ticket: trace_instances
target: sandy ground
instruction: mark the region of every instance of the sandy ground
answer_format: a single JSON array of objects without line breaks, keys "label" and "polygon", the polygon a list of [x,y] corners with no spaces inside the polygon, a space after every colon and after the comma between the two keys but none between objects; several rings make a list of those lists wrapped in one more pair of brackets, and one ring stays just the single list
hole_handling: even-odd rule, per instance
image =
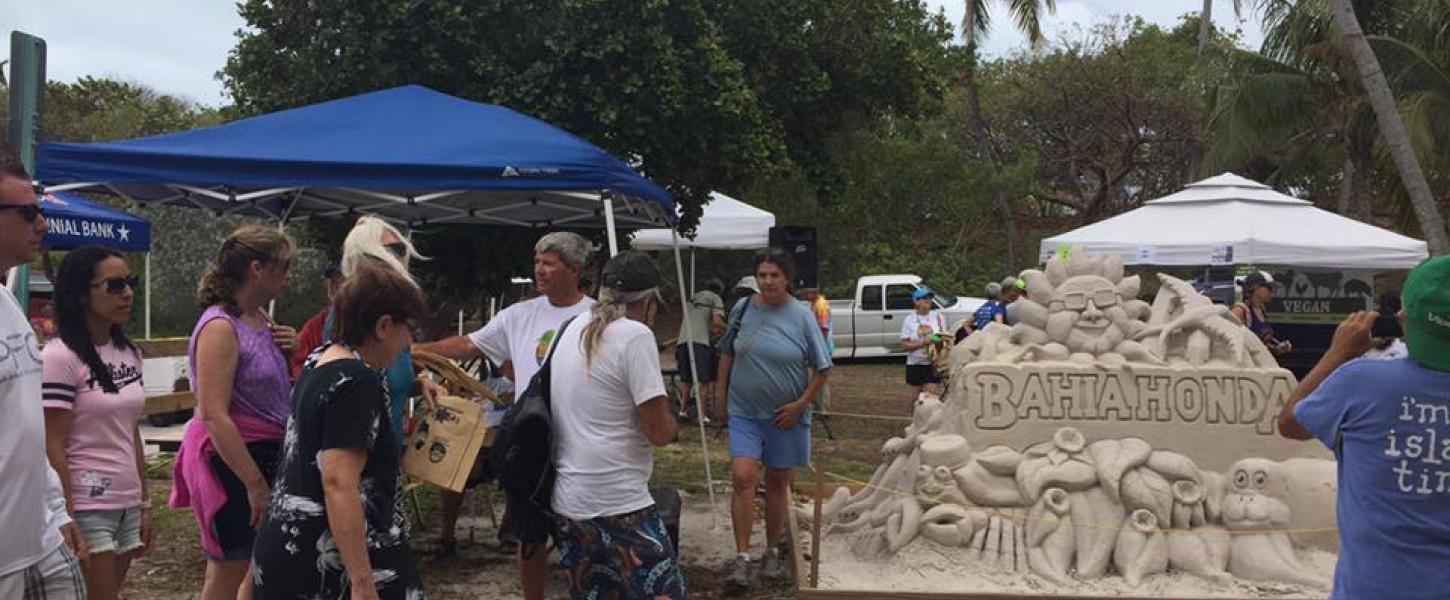
[{"label": "sandy ground", "polygon": [[[511,557],[498,552],[492,544],[493,527],[486,516],[460,519],[460,536],[466,537],[470,525],[479,537],[490,537],[489,541],[462,548],[459,557],[449,561],[469,563],[465,575],[458,579],[430,585],[427,590],[430,599],[475,598],[519,598],[520,592]],[[717,493],[719,508],[716,518],[712,520],[709,501],[703,493],[685,498],[681,518],[681,562],[688,572],[719,572],[733,553],[734,545],[726,503],[727,497]],[[561,570],[557,571],[548,578],[547,598],[568,598],[567,582]],[[763,548],[761,528],[758,522],[754,539],[757,545],[756,554]],[[557,555],[551,555],[549,562],[557,568]],[[424,568],[431,566],[425,562]]]},{"label": "sandy ground", "polygon": [[[1051,595],[1070,594],[1153,598],[1245,598],[1322,599],[1328,597],[1328,588],[1314,589],[1296,585],[1235,580],[1230,586],[1220,586],[1184,573],[1169,573],[1147,577],[1138,588],[1130,587],[1122,577],[1115,575],[1065,586],[1051,583],[1031,573],[1008,572],[969,558],[965,549],[946,547],[924,539],[917,539],[909,544],[891,560],[862,561],[850,550],[848,535],[834,535],[823,539],[820,588],[842,590],[1005,593]],[[1298,557],[1311,575],[1331,582],[1336,555],[1321,551],[1301,552]]]}]

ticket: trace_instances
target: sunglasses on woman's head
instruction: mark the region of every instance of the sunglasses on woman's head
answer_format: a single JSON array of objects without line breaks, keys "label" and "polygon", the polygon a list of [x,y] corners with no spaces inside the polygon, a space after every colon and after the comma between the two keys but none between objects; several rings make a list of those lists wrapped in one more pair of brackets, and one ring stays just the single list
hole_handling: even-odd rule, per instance
[{"label": "sunglasses on woman's head", "polygon": [[134,275],[123,277],[116,277],[104,279],[96,283],[92,284],[92,287],[103,287],[107,293],[114,295],[118,295],[124,292],[128,288],[134,291],[139,288],[140,280],[138,276]]},{"label": "sunglasses on woman's head", "polygon": [[34,223],[37,218],[44,215],[44,210],[39,204],[25,204],[21,205],[13,204],[0,204],[0,211],[7,210],[12,210],[19,211],[22,218],[26,223]]},{"label": "sunglasses on woman's head", "polygon": [[408,255],[407,245],[402,242],[395,242],[384,245],[385,249],[395,257],[400,260],[404,260]]}]

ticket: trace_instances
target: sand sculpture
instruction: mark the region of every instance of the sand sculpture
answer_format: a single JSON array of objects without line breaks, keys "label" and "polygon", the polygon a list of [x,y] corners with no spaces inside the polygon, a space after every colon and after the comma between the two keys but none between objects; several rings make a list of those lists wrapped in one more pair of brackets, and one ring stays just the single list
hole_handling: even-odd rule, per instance
[{"label": "sand sculpture", "polygon": [[[1139,300],[1140,278],[1126,277],[1117,257],[1092,257],[1073,251],[1066,260],[1054,256],[1042,271],[1024,271],[1027,294],[1010,307],[1015,326],[992,324],[970,336],[952,350],[950,384],[945,399],[923,394],[903,435],[883,444],[883,460],[868,485],[853,495],[843,487],[822,507],[823,536],[845,536],[857,557],[886,560],[909,544],[928,542],[960,550],[962,559],[981,561],[1003,571],[1030,572],[1054,584],[1120,575],[1130,587],[1167,570],[1186,573],[1219,585],[1238,579],[1291,583],[1326,589],[1330,582],[1306,575],[1296,556],[1296,542],[1332,546],[1332,534],[1307,543],[1292,536],[1295,509],[1330,498],[1330,505],[1303,509],[1332,524],[1333,461],[1297,458],[1282,462],[1249,454],[1205,468],[1164,437],[1153,443],[1137,435],[1129,419],[1145,408],[1150,419],[1164,406],[1187,403],[1146,388],[1092,382],[1144,372],[1205,386],[1173,385],[1171,389],[1196,390],[1200,409],[1210,404],[1213,378],[1239,378],[1269,392],[1237,394],[1235,407],[1252,409],[1252,420],[1211,422],[1193,427],[1227,426],[1280,443],[1271,428],[1264,433],[1262,413],[1276,412],[1294,383],[1259,341],[1221,305],[1215,305],[1179,279],[1159,274],[1161,285],[1152,304]],[[1018,398],[1032,389],[1013,384],[1011,378],[1053,381],[1041,404],[1020,414],[1057,423],[1048,439],[1022,447],[999,443],[977,448],[973,443],[993,422],[1035,400]],[[1061,381],[1077,375],[1096,378],[1074,392]],[[1119,393],[1126,399],[1118,411],[1099,411]]]}]

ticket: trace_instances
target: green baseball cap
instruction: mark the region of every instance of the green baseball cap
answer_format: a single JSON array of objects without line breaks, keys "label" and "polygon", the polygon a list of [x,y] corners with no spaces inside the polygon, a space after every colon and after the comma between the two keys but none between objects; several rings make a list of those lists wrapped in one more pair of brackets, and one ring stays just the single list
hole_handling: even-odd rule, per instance
[{"label": "green baseball cap", "polygon": [[1409,276],[1403,288],[1403,306],[1406,316],[1405,337],[1412,360],[1427,368],[1450,372],[1450,255],[1429,259],[1414,269]]}]

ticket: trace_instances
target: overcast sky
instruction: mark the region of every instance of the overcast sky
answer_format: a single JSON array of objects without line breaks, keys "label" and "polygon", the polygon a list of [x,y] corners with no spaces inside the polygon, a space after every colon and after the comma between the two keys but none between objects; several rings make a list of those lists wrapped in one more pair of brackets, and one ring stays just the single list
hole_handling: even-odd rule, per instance
[{"label": "overcast sky", "polygon": [[[230,0],[127,0],[123,2],[92,0],[4,0],[0,2],[0,27],[4,27],[5,39],[0,42],[0,60],[9,60],[9,31],[16,29],[47,39],[49,79],[70,82],[82,75],[96,75],[143,83],[161,91],[212,106],[227,102],[214,75],[223,65],[237,29],[244,25]],[[1078,36],[1083,29],[1118,15],[1136,14],[1151,22],[1171,27],[1182,15],[1200,10],[1202,0],[1057,0],[1057,13],[1046,20],[1045,32],[1050,39]],[[1013,30],[1001,0],[994,0],[994,27],[984,45],[986,53],[998,56],[1023,47],[1026,41]],[[1246,45],[1256,48],[1262,37],[1256,18],[1237,19],[1232,11],[1231,0],[1215,0],[1214,19],[1218,27],[1229,30],[1242,29]],[[929,6],[945,10],[950,22],[959,27],[964,10],[963,0],[925,0]]]}]

